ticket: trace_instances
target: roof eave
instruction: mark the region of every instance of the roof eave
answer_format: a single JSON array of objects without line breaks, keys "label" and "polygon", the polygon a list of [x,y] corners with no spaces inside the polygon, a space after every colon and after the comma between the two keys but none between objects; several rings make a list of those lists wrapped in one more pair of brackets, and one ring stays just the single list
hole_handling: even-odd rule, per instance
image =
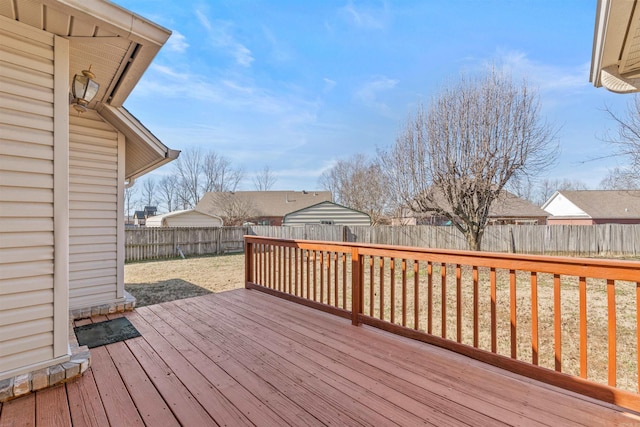
[{"label": "roof eave", "polygon": [[635,20],[637,27],[636,6],[636,1],[598,0],[594,33],[590,74],[590,81],[596,87],[604,87],[610,91],[618,93],[632,93],[640,91],[640,79],[637,73],[625,73],[620,71],[621,58],[625,55],[627,38]]},{"label": "roof eave", "polygon": [[178,158],[180,151],[170,149],[165,145],[145,127],[130,113],[123,107],[117,107],[101,104],[98,111],[101,116],[118,130],[124,134],[128,144],[143,144],[154,152],[154,160],[140,165],[124,177],[128,180],[133,180]]}]

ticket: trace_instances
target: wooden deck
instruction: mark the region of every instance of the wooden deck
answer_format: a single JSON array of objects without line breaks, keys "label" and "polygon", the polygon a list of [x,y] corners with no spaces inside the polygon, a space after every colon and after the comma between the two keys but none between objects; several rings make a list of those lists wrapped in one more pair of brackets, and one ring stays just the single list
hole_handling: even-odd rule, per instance
[{"label": "wooden deck", "polygon": [[141,333],[141,337],[92,350],[92,367],[81,379],[8,402],[0,407],[0,426],[19,425],[171,426],[256,425],[425,425],[547,425],[640,426],[640,415],[519,376],[430,345],[395,336],[366,326],[355,327],[347,320],[252,290],[240,289],[232,291],[141,308],[126,315]]}]

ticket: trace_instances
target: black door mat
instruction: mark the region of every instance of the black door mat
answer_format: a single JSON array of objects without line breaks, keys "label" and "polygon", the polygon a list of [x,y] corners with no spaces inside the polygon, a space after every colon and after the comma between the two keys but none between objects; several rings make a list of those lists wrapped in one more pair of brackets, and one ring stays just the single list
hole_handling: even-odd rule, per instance
[{"label": "black door mat", "polygon": [[141,335],[131,323],[124,316],[116,319],[75,327],[74,331],[78,340],[79,345],[85,345],[89,348],[93,348],[141,336]]}]

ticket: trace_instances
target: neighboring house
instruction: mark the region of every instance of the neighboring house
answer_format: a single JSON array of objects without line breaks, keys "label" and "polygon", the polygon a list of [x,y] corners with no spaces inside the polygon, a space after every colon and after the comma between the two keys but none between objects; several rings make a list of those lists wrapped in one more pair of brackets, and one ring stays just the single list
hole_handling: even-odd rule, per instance
[{"label": "neighboring house", "polygon": [[[70,361],[69,313],[91,313],[91,309],[120,309],[127,301],[124,289],[124,189],[126,183],[176,158],[179,152],[169,149],[123,107],[123,103],[170,34],[167,30],[112,3],[100,0],[11,0],[0,8],[0,220],[0,383],[21,377],[20,391],[36,386],[25,373],[55,371],[42,369]],[[84,113],[78,113],[70,104],[70,81],[91,66],[100,89]],[[55,377],[45,377],[45,384],[53,384]]]},{"label": "neighboring house", "polygon": [[221,218],[210,214],[191,209],[192,210],[185,210],[175,211],[147,218],[146,223],[147,227],[223,227],[223,222]]},{"label": "neighboring house", "polygon": [[556,191],[542,207],[547,212],[551,215],[548,219],[548,224],[562,224],[587,225],[611,223],[624,224],[640,224],[640,190],[583,190],[581,191]]},{"label": "neighboring house", "polygon": [[371,219],[368,214],[349,208],[329,201],[325,201],[287,214],[284,217],[282,225],[287,226],[298,226],[310,224],[356,226],[362,225],[365,226],[371,226]]},{"label": "neighboring house", "polygon": [[207,192],[196,206],[196,210],[214,215],[223,218],[226,225],[239,225],[244,222],[249,222],[260,225],[280,226],[286,214],[311,206],[324,201],[332,201],[331,192],[327,191],[240,191],[236,192]]},{"label": "neighboring house", "polygon": [[[546,225],[548,215],[545,211],[526,200],[516,196],[508,191],[503,190],[499,197],[493,202],[489,211],[488,220],[488,225]],[[411,212],[408,208],[403,208],[397,216],[392,219],[392,225],[451,225],[451,221],[447,217],[436,214],[419,214]]]},{"label": "neighboring house", "polygon": [[146,224],[146,218],[145,211],[135,211],[134,214],[134,225],[137,226],[145,226]]}]

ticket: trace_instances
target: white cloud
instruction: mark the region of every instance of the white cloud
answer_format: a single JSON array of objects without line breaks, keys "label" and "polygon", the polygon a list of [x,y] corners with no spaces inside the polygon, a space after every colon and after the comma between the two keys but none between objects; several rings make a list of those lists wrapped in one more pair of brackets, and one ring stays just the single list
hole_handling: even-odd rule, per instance
[{"label": "white cloud", "polygon": [[181,53],[185,52],[189,45],[186,40],[185,36],[177,31],[173,30],[172,34],[166,44],[167,50],[175,52]]},{"label": "white cloud", "polygon": [[355,98],[368,107],[374,109],[380,114],[386,116],[391,116],[391,110],[388,105],[378,99],[380,93],[394,89],[399,81],[383,76],[378,76],[363,84],[355,93]]},{"label": "white cloud", "polygon": [[350,24],[359,28],[379,30],[385,28],[388,14],[386,3],[383,3],[382,7],[369,7],[360,5],[356,6],[353,1],[350,0],[345,6],[340,9],[341,13]]},{"label": "white cloud", "polygon": [[323,80],[325,84],[324,87],[323,92],[326,93],[330,92],[337,84],[337,82],[333,80],[328,78],[324,78]]},{"label": "white cloud", "polygon": [[588,76],[590,64],[586,63],[575,66],[563,66],[544,63],[530,59],[525,52],[517,51],[503,51],[499,50],[496,55],[496,63],[505,70],[511,72],[514,77],[524,77],[532,84],[539,88],[541,92],[551,91],[555,92],[564,91],[573,91],[588,88],[590,87]]},{"label": "white cloud", "polygon": [[220,21],[211,22],[205,14],[199,10],[195,11],[198,20],[207,31],[209,43],[214,47],[225,49],[229,55],[233,57],[238,64],[244,67],[249,67],[254,60],[251,50],[238,41],[231,33],[231,23]]}]

